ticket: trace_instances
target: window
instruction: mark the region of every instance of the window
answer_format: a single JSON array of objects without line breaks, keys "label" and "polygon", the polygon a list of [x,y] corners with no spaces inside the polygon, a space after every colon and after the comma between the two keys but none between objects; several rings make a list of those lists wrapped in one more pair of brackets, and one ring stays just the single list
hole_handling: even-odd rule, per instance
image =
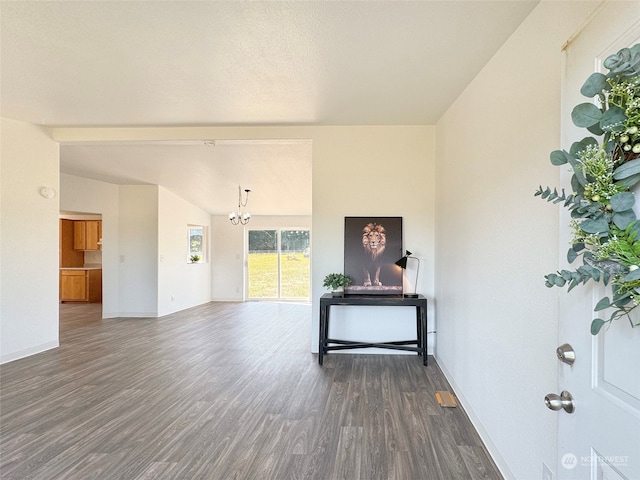
[{"label": "window", "polygon": [[248,230],[248,297],[252,299],[310,299],[310,231],[305,229],[289,230]]},{"label": "window", "polygon": [[188,263],[205,263],[206,241],[206,227],[199,225],[188,225],[188,252],[187,259]]}]

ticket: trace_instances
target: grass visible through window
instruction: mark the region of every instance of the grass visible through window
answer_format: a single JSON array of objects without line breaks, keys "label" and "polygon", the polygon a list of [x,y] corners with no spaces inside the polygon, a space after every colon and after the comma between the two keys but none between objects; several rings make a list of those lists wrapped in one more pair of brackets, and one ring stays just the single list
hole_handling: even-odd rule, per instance
[{"label": "grass visible through window", "polygon": [[[250,253],[248,257],[249,289],[249,298],[278,298],[278,253]],[[282,285],[281,298],[310,298],[310,272],[309,257],[299,253],[291,253],[283,252],[281,259],[281,279]]]}]

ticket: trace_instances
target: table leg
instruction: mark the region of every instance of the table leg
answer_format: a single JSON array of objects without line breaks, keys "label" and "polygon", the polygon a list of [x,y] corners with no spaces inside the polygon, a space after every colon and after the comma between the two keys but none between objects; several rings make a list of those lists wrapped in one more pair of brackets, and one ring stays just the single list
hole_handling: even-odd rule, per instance
[{"label": "table leg", "polygon": [[421,346],[423,358],[423,365],[427,367],[427,312],[426,308],[420,308],[420,317],[421,317],[420,321],[422,330],[421,334],[422,340],[422,344]]},{"label": "table leg", "polygon": [[[416,306],[416,316],[417,338],[417,348],[421,350],[423,340],[422,337],[422,330],[421,313],[422,309],[420,306]],[[418,355],[420,355],[423,353],[419,350]]]},{"label": "table leg", "polygon": [[319,346],[318,359],[319,365],[323,365],[323,359],[324,349],[326,342],[326,330],[325,326],[326,320],[326,307],[320,307],[319,324]]}]

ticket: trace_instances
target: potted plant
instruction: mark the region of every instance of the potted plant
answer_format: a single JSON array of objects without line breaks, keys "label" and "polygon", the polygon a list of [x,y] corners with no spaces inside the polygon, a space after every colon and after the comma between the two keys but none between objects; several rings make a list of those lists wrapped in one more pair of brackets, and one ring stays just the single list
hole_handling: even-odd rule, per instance
[{"label": "potted plant", "polygon": [[341,273],[331,273],[326,275],[324,279],[323,286],[331,290],[334,294],[337,293],[343,292],[345,287],[348,287],[352,282],[351,278]]},{"label": "potted plant", "polygon": [[190,256],[190,262],[193,263],[197,263],[201,260],[201,256],[196,254]]}]

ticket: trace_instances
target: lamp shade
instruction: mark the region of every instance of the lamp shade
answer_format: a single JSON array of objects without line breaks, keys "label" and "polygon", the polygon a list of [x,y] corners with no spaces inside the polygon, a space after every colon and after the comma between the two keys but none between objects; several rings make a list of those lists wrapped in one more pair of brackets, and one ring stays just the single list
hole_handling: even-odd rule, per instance
[{"label": "lamp shade", "polygon": [[394,263],[404,269],[406,269],[408,260],[408,257],[412,255],[412,252],[411,252],[407,250],[404,256],[396,262]]}]

